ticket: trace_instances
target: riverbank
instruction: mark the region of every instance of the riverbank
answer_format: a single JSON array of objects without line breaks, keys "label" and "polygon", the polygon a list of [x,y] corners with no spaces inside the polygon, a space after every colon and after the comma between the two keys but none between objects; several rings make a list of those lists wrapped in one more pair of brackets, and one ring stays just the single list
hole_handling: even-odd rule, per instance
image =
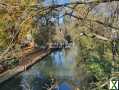
[{"label": "riverbank", "polygon": [[0,74],[0,84],[11,78],[20,73],[24,71],[30,67],[34,64],[41,60],[45,57],[51,53],[51,49],[46,49],[48,50],[44,49],[46,50],[36,50],[31,53],[26,55],[23,57],[22,58],[22,59],[19,65],[12,69],[10,69]]}]

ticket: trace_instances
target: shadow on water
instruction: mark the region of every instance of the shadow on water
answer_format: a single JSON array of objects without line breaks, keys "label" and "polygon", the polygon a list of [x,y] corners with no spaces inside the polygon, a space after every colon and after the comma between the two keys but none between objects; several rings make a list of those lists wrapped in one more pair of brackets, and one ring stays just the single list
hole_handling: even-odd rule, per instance
[{"label": "shadow on water", "polygon": [[12,78],[5,82],[1,84],[0,85],[0,90],[22,90],[22,87],[19,86],[21,81],[21,78],[19,77],[16,77]]}]

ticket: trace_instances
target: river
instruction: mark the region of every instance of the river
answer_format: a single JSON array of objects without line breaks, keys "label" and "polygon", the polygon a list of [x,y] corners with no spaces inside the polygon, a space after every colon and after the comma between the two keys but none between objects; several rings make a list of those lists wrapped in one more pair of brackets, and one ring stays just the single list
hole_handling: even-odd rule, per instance
[{"label": "river", "polygon": [[51,77],[55,79],[57,83],[55,86],[56,88],[53,90],[74,90],[74,88],[78,87],[80,83],[80,79],[79,81],[78,76],[76,69],[77,70],[78,67],[77,66],[76,56],[78,55],[77,52],[77,48],[76,46],[69,49],[65,49],[53,52],[48,56],[46,57],[41,61],[32,66],[31,68],[24,72],[16,76],[11,79],[0,85],[0,90],[49,90],[47,89],[43,89],[46,85],[42,83],[47,82]]}]

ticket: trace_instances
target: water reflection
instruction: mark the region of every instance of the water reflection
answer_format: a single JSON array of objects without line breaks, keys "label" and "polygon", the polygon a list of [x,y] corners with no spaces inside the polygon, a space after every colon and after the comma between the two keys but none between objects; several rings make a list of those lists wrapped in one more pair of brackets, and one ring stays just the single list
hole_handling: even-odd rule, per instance
[{"label": "water reflection", "polygon": [[[49,87],[51,86],[47,86],[49,82],[50,80],[51,82],[51,77],[55,78],[57,81],[57,88],[53,89],[56,90],[75,90],[72,87],[70,80],[71,81],[76,81],[75,77],[76,79],[77,75],[76,77],[76,70],[75,72],[76,66],[76,60],[75,58],[77,54],[77,50],[76,46],[74,47],[73,47],[67,51],[68,50],[62,50],[54,52],[52,54],[45,58],[40,62],[39,62],[33,66],[28,70],[27,71],[22,73],[18,76],[16,77],[18,78],[14,78],[8,81],[4,84],[3,83],[3,87],[0,87],[0,90],[7,90],[9,86],[11,89],[8,90],[10,90],[46,90],[48,89],[43,89],[43,87]],[[12,89],[15,88],[16,88],[17,86],[17,89]]]},{"label": "water reflection", "polygon": [[53,65],[58,66],[63,66],[65,64],[64,61],[64,52],[60,51],[57,51],[51,54]]},{"label": "water reflection", "polygon": [[72,90],[72,88],[68,83],[64,82],[59,85],[59,90]]},{"label": "water reflection", "polygon": [[20,85],[22,88],[22,90],[42,90],[41,87],[42,83],[44,80],[44,78],[42,74],[36,70],[34,69],[30,70],[28,71],[30,72],[26,72],[22,74],[21,75],[21,81]]},{"label": "water reflection", "polygon": [[[25,72],[22,74],[21,75],[21,82],[20,86],[22,87],[22,90],[48,90],[46,89],[42,89],[46,87],[47,87],[47,88],[51,86],[47,86],[51,83],[47,84],[50,76],[52,76],[56,78],[57,80],[70,79],[68,78],[72,79],[73,78],[70,78],[74,76],[73,72],[74,74],[73,66],[72,68],[71,63],[72,65],[74,64],[72,60],[74,58],[70,58],[70,59],[66,57],[66,55],[65,50],[61,50],[63,51],[58,51],[54,52],[49,56],[46,58],[44,59],[47,59],[40,62],[35,65],[29,70]],[[62,83],[55,88],[55,90],[72,90],[70,86],[67,82],[63,83]],[[67,60],[68,59],[70,60]]]},{"label": "water reflection", "polygon": [[[60,51],[57,51],[52,53],[51,55],[53,67],[55,68],[55,76],[59,78],[66,78],[64,79],[68,78],[72,79],[75,75],[75,64],[76,66],[75,58],[73,54],[70,53],[69,54],[70,50],[68,52],[64,52],[66,51],[64,50]],[[70,59],[69,57],[70,55]]]}]

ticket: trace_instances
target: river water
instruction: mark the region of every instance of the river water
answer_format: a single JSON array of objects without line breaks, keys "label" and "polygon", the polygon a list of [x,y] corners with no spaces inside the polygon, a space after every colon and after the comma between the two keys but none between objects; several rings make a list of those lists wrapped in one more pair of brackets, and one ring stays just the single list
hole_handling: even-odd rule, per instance
[{"label": "river water", "polygon": [[69,49],[65,49],[57,51],[56,51],[52,53],[41,61],[32,66],[30,69],[18,75],[11,79],[0,85],[0,90],[49,90],[47,89],[43,89],[43,82],[47,81],[48,79],[52,77],[53,79],[54,77],[57,82],[56,87],[57,88],[53,90],[75,90],[74,88],[78,87],[79,83],[80,85],[80,80],[78,80],[77,69],[77,60],[76,62],[77,50],[78,50],[76,46]]}]

